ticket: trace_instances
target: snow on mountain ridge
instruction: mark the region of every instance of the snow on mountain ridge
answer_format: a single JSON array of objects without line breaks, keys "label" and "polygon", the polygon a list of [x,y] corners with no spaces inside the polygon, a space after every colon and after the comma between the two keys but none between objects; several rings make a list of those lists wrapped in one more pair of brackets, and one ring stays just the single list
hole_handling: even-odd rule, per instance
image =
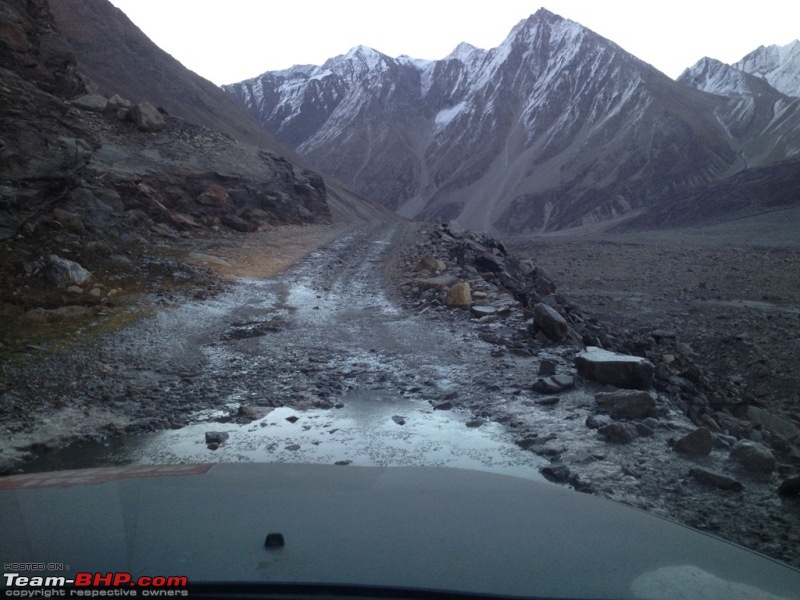
[{"label": "snow on mountain ridge", "polygon": [[767,81],[771,86],[785,94],[791,96],[800,97],[800,40],[796,40],[784,46],[773,45],[769,46],[761,46],[732,65],[733,67],[759,77]]}]

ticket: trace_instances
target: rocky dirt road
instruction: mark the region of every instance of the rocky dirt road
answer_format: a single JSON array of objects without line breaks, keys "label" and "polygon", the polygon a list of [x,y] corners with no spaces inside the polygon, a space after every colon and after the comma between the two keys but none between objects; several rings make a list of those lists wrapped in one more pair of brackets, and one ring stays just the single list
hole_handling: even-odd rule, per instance
[{"label": "rocky dirt road", "polygon": [[[276,460],[371,464],[433,464],[502,470],[534,478],[545,477],[583,491],[609,497],[714,533],[792,564],[800,565],[800,506],[796,498],[779,497],[774,491],[784,473],[754,475],[734,470],[724,434],[708,455],[692,457],[672,451],[674,442],[697,429],[676,396],[655,391],[656,409],[645,419],[632,419],[624,426],[637,432],[628,443],[612,443],[597,430],[611,420],[599,412],[596,395],[610,388],[576,376],[575,362],[579,342],[556,343],[532,335],[529,311],[500,285],[500,278],[464,262],[465,248],[502,257],[501,245],[455,232],[390,225],[373,225],[346,232],[276,279],[240,279],[212,298],[171,297],[171,306],[125,328],[68,351],[10,363],[2,375],[2,422],[7,433],[0,442],[0,455],[7,470],[61,468],[113,463],[230,460]],[[439,257],[438,277],[469,282],[475,295],[471,310],[447,307],[431,273],[417,272],[416,265],[426,255]],[[727,474],[742,487],[727,491],[702,482],[690,473],[698,468]],[[234,267],[250,255],[249,269],[259,269],[258,252],[241,254],[221,247],[207,249],[210,256],[224,255]],[[541,390],[541,373],[550,373],[570,383],[557,391]],[[539,247],[533,258],[546,262]]]}]

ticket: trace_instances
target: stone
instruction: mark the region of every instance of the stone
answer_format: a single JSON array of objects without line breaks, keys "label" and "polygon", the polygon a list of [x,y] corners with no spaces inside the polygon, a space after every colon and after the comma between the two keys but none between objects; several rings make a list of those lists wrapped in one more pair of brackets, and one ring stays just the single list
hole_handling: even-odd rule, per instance
[{"label": "stone", "polygon": [[800,494],[800,475],[795,475],[785,479],[780,485],[777,490],[778,494],[783,495],[796,495]]},{"label": "stone", "polygon": [[440,410],[445,411],[454,409],[453,408],[453,403],[449,401],[445,401],[434,406],[433,410]]},{"label": "stone", "polygon": [[585,424],[588,428],[593,429],[599,429],[603,427],[612,423],[611,418],[607,415],[589,415],[586,419]]},{"label": "stone", "polygon": [[235,215],[226,215],[221,218],[221,223],[226,226],[236,231],[244,233],[251,233],[258,230],[258,224],[253,223]]},{"label": "stone", "polygon": [[227,441],[230,435],[226,432],[208,431],[205,434],[205,441],[207,445],[215,445],[217,447]]},{"label": "stone", "polygon": [[79,286],[92,279],[92,274],[78,263],[55,255],[49,255],[45,270],[45,277],[51,283],[61,288],[67,288],[71,286]]},{"label": "stone", "polygon": [[143,101],[131,108],[128,114],[129,117],[140,131],[147,132],[156,132],[164,129],[166,125],[166,121],[161,113],[153,105],[146,101]]},{"label": "stone", "polygon": [[504,263],[503,258],[487,253],[476,257],[473,264],[480,271],[484,272],[499,273],[503,271]]},{"label": "stone", "polygon": [[119,96],[118,94],[113,94],[108,100],[108,104],[111,109],[115,111],[122,109],[128,110],[133,107],[132,102]]},{"label": "stone", "polygon": [[455,284],[455,285],[450,288],[445,298],[445,305],[451,307],[462,307],[471,305],[472,300],[470,284],[465,282]]},{"label": "stone", "polygon": [[421,259],[417,264],[414,269],[415,272],[428,271],[432,273],[443,271],[447,268],[444,262],[436,258],[432,255],[428,254]]},{"label": "stone", "polygon": [[638,390],[619,390],[612,392],[603,392],[596,394],[595,399],[598,407],[601,411],[609,413],[614,419],[639,419],[648,417],[655,409],[656,405],[654,397],[650,392]]},{"label": "stone", "polygon": [[398,415],[396,415],[392,417],[392,419],[396,424],[401,425],[405,425],[407,420],[403,417]]},{"label": "stone", "polygon": [[572,376],[562,374],[544,378],[539,378],[533,385],[533,390],[540,393],[546,393],[546,394],[562,392],[573,388],[575,384]]},{"label": "stone", "polygon": [[709,485],[721,489],[732,491],[742,491],[744,488],[743,484],[735,479],[723,474],[722,474],[700,467],[690,469],[689,474],[692,478],[701,483]]},{"label": "stone", "polygon": [[108,99],[104,96],[97,94],[86,94],[73,99],[71,104],[82,109],[97,112],[101,112],[105,111],[109,103]]},{"label": "stone", "polygon": [[555,374],[557,365],[554,361],[547,359],[542,359],[539,365],[538,371],[538,375],[543,376],[550,376]]},{"label": "stone", "polygon": [[733,447],[730,454],[731,458],[744,468],[748,472],[759,474],[769,474],[774,470],[776,463],[774,456],[768,448],[760,443],[749,440],[739,440]]},{"label": "stone", "polygon": [[547,466],[540,468],[540,473],[549,481],[556,483],[563,483],[568,482],[572,474],[568,467],[561,465],[556,466]]},{"label": "stone", "polygon": [[599,428],[598,432],[608,443],[626,444],[630,443],[639,437],[638,431],[633,424],[624,422],[613,422]]},{"label": "stone", "polygon": [[747,418],[754,424],[760,425],[761,429],[780,436],[788,440],[795,438],[800,432],[797,427],[792,422],[777,416],[761,408],[752,405],[747,408]]},{"label": "stone", "polygon": [[645,390],[652,386],[654,366],[650,361],[640,357],[611,352],[595,346],[589,346],[575,357],[575,362],[579,375],[587,379],[616,386],[621,388]]},{"label": "stone", "polygon": [[210,184],[204,192],[197,196],[196,201],[200,204],[208,206],[224,206],[227,202],[229,198],[229,193],[225,188],[217,184]]},{"label": "stone", "polygon": [[422,290],[432,289],[435,290],[445,290],[458,283],[458,279],[453,275],[441,275],[437,277],[427,278],[416,280],[416,285]]},{"label": "stone", "polygon": [[675,442],[672,449],[676,452],[689,455],[701,456],[710,454],[713,446],[713,437],[711,433],[707,428],[701,427],[681,438]]},{"label": "stone", "polygon": [[534,323],[548,338],[554,341],[562,341],[569,335],[569,326],[564,318],[553,308],[542,302],[535,304],[533,309]]},{"label": "stone", "polygon": [[491,306],[485,306],[475,305],[470,307],[470,313],[473,317],[478,318],[489,317],[498,315],[498,308]]}]

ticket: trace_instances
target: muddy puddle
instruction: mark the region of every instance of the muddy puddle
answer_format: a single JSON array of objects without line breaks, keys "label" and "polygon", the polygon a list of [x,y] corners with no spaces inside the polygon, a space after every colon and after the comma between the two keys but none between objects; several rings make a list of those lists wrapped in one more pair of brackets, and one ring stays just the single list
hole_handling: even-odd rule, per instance
[{"label": "muddy puddle", "polygon": [[[273,408],[262,418],[247,424],[218,422],[219,410],[196,415],[197,420],[209,419],[178,429],[119,440],[80,444],[42,457],[27,466],[29,471],[130,464],[163,464],[225,462],[277,462],[371,466],[437,466],[488,471],[543,481],[538,469],[548,461],[517,447],[497,423],[476,421],[467,414],[457,411],[434,410],[427,402],[411,400],[384,390],[357,390],[349,393],[342,400],[342,408],[299,410],[288,407]],[[206,442],[206,432],[226,435],[227,439],[216,449],[210,449]]]}]

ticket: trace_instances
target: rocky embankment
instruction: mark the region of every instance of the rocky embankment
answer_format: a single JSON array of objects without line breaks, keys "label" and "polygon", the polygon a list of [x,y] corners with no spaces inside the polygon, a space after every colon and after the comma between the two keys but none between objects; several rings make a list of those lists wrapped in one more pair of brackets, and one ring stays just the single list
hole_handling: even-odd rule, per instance
[{"label": "rocky embankment", "polygon": [[13,330],[0,336],[0,343],[9,344],[25,326],[11,323],[29,312],[40,322],[107,312],[132,294],[158,290],[165,279],[203,278],[202,270],[174,260],[186,256],[185,241],[196,240],[199,247],[207,240],[257,231],[276,224],[304,224],[326,222],[330,217],[323,179],[277,155],[166,114],[148,102],[132,103],[117,95],[106,96],[93,93],[94,84],[79,75],[74,56],[56,28],[46,0],[27,2],[7,0],[0,3],[0,119],[3,123],[0,150],[0,314]]},{"label": "rocky embankment", "polygon": [[443,225],[423,230],[422,239],[408,249],[395,274],[405,306],[420,313],[443,313],[472,324],[481,340],[494,344],[492,355],[497,362],[507,357],[532,357],[528,379],[518,382],[511,398],[493,398],[493,391],[505,391],[501,381],[487,381],[486,394],[458,402],[481,417],[501,421],[517,432],[517,444],[551,460],[543,472],[549,479],[581,490],[614,498],[719,535],[797,565],[800,561],[796,548],[800,537],[800,444],[797,414],[749,394],[745,388],[721,384],[717,365],[691,346],[680,331],[643,324],[635,330],[601,321],[557,291],[554,283],[536,264],[536,258],[520,259],[495,240]]}]

